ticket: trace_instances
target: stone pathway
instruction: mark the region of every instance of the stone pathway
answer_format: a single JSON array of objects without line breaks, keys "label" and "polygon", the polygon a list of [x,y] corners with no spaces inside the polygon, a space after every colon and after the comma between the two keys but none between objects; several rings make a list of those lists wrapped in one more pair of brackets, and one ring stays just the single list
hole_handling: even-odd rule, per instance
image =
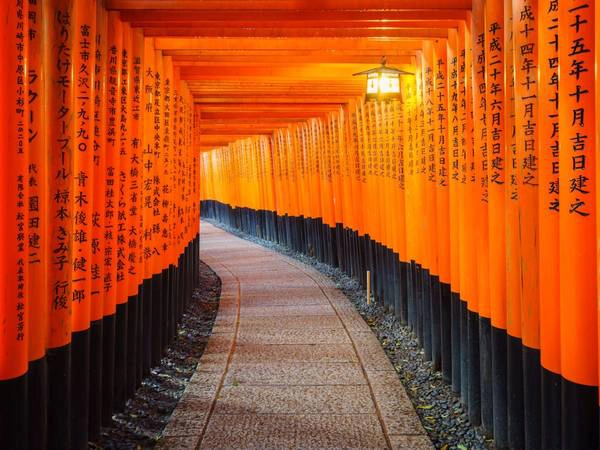
[{"label": "stone pathway", "polygon": [[203,223],[201,235],[201,257],[222,279],[222,293],[218,315],[206,350],[158,445],[165,449],[208,449],[361,448],[428,449],[433,448],[398,377],[375,336],[344,295],[325,277],[311,268],[279,254],[233,236],[209,224]]}]

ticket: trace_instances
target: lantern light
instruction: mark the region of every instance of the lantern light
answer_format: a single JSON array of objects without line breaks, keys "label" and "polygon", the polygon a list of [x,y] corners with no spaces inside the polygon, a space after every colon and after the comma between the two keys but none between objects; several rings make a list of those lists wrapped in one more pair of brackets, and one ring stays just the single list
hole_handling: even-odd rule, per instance
[{"label": "lantern light", "polygon": [[386,66],[387,60],[383,55],[381,62],[381,66],[376,68],[353,74],[352,76],[367,75],[367,83],[366,100],[376,100],[401,99],[401,94],[400,75],[414,75],[414,74],[392,67]]}]

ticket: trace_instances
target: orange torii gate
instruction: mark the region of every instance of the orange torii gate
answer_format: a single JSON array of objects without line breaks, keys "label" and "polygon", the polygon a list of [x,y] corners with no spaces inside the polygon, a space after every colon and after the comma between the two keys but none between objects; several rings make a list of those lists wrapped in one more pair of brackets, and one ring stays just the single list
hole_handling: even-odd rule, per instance
[{"label": "orange torii gate", "polygon": [[[500,446],[518,448],[595,446],[598,441],[598,380],[596,254],[594,153],[598,130],[594,117],[598,96],[593,68],[599,33],[594,20],[598,14],[591,2],[518,1],[477,3],[446,39],[424,39],[413,63],[405,67],[416,76],[402,81],[403,102],[373,103],[355,99],[327,117],[291,126],[293,142],[283,138],[289,128],[276,131],[272,143],[277,160],[271,189],[279,205],[309,196],[292,209],[275,209],[260,200],[257,210],[270,209],[275,223],[292,214],[291,220],[304,223],[299,236],[275,236],[281,243],[303,242],[299,250],[341,268],[367,286],[365,272],[370,271],[375,298],[413,328],[427,355],[461,396],[473,423],[481,423]],[[234,206],[217,194],[223,177],[222,158],[241,160],[243,150],[235,143],[222,150],[202,154],[203,169],[210,184],[202,195],[204,216],[225,218],[244,208],[250,233],[271,224],[254,222],[254,210],[242,196]],[[285,182],[279,169],[287,160],[303,161],[297,183]],[[402,187],[396,190],[391,182],[397,174],[402,160]],[[395,110],[400,118],[395,126],[387,122]],[[345,124],[336,136],[330,124]],[[238,175],[230,173],[226,183],[234,182]],[[329,257],[333,245],[337,258]]]},{"label": "orange torii gate", "polygon": [[[480,423],[500,448],[598,447],[599,381],[597,164],[599,94],[597,76],[600,8],[586,0],[462,0],[390,1],[383,10],[379,1],[165,2],[157,0],[17,0],[3,5],[0,99],[3,165],[0,304],[0,448],[84,448],[131,396],[172,338],[195,281],[199,246],[199,213],[285,245],[338,267],[372,288],[375,300],[413,329],[426,354],[464,403],[474,424]],[[383,53],[414,76],[402,78],[403,98],[387,102],[364,102],[363,81],[346,76],[369,66]],[[386,28],[371,25],[385,19]]]},{"label": "orange torii gate", "polygon": [[[158,359],[172,336],[196,281],[199,215],[198,157],[192,154],[192,99],[184,81],[174,76],[172,65],[167,58],[160,80],[169,86],[168,94],[160,93],[160,103],[155,106],[156,92],[163,90],[163,84],[146,89],[146,73],[154,80],[158,72],[145,49],[154,41],[120,20],[118,12],[107,12],[102,2],[76,2],[69,0],[14,2],[3,6],[2,37],[3,52],[2,107],[4,184],[2,200],[7,220],[2,222],[2,281],[0,349],[0,446],[4,448],[84,448],[99,435],[101,422],[110,423],[114,409],[120,409],[152,366],[144,358],[144,350],[157,333],[161,338],[154,357]],[[158,118],[160,148],[152,147],[156,135],[145,136],[143,123],[153,124]],[[162,290],[154,292],[146,286],[154,278]],[[170,110],[158,109],[165,101]],[[152,197],[144,198],[148,186]],[[152,71],[146,72],[145,59]],[[171,222],[172,215],[181,219]]]}]

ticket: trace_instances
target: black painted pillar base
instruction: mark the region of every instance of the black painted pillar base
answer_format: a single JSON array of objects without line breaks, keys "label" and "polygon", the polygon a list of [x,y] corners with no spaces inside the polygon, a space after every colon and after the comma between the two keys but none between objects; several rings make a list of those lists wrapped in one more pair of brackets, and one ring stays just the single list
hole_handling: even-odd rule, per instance
[{"label": "black painted pillar base", "polygon": [[561,387],[562,381],[561,376],[542,367],[541,386],[541,449],[558,450],[561,448]]},{"label": "black painted pillar base", "polygon": [[481,423],[485,434],[490,438],[493,434],[494,425],[493,414],[492,369],[492,361],[491,326],[491,322],[489,318],[479,317],[479,345],[480,383],[481,389],[480,393],[481,399]]},{"label": "black painted pillar base", "polygon": [[507,406],[508,428],[509,445],[513,448],[524,448],[525,443],[524,430],[523,382],[523,365],[522,344],[521,339],[507,334]]},{"label": "black painted pillar base", "polygon": [[70,449],[71,431],[71,344],[60,347],[47,350],[48,384],[48,449]]},{"label": "black painted pillar base", "polygon": [[468,313],[467,302],[460,298],[460,336],[461,358],[461,384],[460,397],[463,404],[468,406],[469,378],[470,355],[468,350],[469,346]]},{"label": "black painted pillar base", "polygon": [[[48,373],[46,356],[43,357],[29,363],[27,376],[28,380],[28,403],[29,429],[28,433],[29,437],[29,447],[33,449],[42,448],[46,448],[47,444],[47,415],[48,403],[47,394],[48,386],[47,382]],[[0,403],[2,403],[4,397],[0,394]],[[1,444],[0,442],[0,448],[3,448]],[[1,437],[2,431],[0,432]]]},{"label": "black painted pillar base", "polygon": [[492,325],[491,331],[492,359],[492,384],[493,402],[494,424],[494,438],[496,446],[500,448],[507,448],[509,445],[507,407],[507,337],[506,330],[497,328]]},{"label": "black painted pillar base", "polygon": [[541,442],[541,374],[540,351],[523,345],[523,374],[524,396],[524,415],[525,449],[535,449],[540,448]]},{"label": "black painted pillar base", "polygon": [[416,335],[416,304],[417,300],[416,281],[416,264],[414,260],[411,261],[407,268],[407,321],[408,325]]},{"label": "black painted pillar base", "polygon": [[460,393],[461,389],[461,307],[461,301],[458,293],[451,291],[450,297],[451,301],[451,335],[452,355],[451,359],[452,363],[452,388],[455,393]]},{"label": "black painted pillar base", "polygon": [[567,450],[584,449],[597,449],[599,446],[598,411],[598,388],[595,386],[587,386],[567,380],[563,377],[562,382],[562,448]]},{"label": "black painted pillar base", "polygon": [[89,437],[90,441],[95,441],[99,438],[102,419],[102,392],[103,388],[102,377],[103,355],[103,320],[98,320],[90,323],[90,394]]},{"label": "black painted pillar base", "polygon": [[71,353],[72,376],[71,381],[71,448],[75,450],[84,449],[88,448],[89,414],[90,380],[90,331],[87,329],[72,334]]},{"label": "black painted pillar base", "polygon": [[125,399],[130,398],[134,394],[137,387],[137,370],[138,356],[137,352],[138,344],[138,309],[139,305],[138,296],[134,295],[129,297],[127,303],[127,323],[126,328],[127,332],[126,345],[126,376]]},{"label": "black painted pillar base", "polygon": [[472,425],[477,426],[481,425],[481,388],[480,384],[479,337],[479,317],[477,313],[472,311],[467,311],[468,345],[468,400],[468,409],[469,419]]},{"label": "black painted pillar base", "polygon": [[409,292],[409,271],[410,263],[404,262],[400,262],[400,295],[401,297],[400,314],[401,323],[404,325],[408,325],[408,306],[409,298],[408,300]]},{"label": "black painted pillar base", "polygon": [[152,294],[152,306],[151,345],[151,367],[159,366],[162,353],[162,322],[163,318],[162,291],[162,274],[156,274],[152,276],[151,284]]},{"label": "black painted pillar base", "polygon": [[423,343],[424,352],[426,360],[432,360],[432,308],[431,281],[431,277],[429,269],[422,268],[422,275],[422,311]]},{"label": "black painted pillar base", "polygon": [[102,383],[102,424],[109,427],[112,423],[112,417],[114,400],[115,374],[115,334],[116,330],[115,326],[116,320],[114,314],[109,316],[105,316],[103,320],[103,340]]},{"label": "black painted pillar base", "polygon": [[8,380],[0,380],[0,448],[23,450],[29,449],[28,432],[28,400],[27,396],[28,378],[27,373],[19,377]]},{"label": "black painted pillar base", "polygon": [[148,278],[143,280],[142,287],[142,315],[141,319],[143,339],[143,345],[141,349],[142,355],[142,372],[144,377],[148,375],[152,366],[152,332],[153,318],[152,279]]},{"label": "black painted pillar base", "polygon": [[126,393],[127,377],[127,334],[128,312],[128,306],[125,301],[124,303],[117,304],[116,308],[115,337],[115,368],[114,375],[115,379],[114,384],[114,396],[113,411],[118,412],[123,411],[127,397]]},{"label": "black painted pillar base", "polygon": [[439,276],[435,275],[430,275],[430,294],[431,316],[431,349],[433,366],[434,370],[439,371],[441,367],[442,349],[442,339],[441,332],[442,328],[441,321],[441,298],[440,300],[441,290]]},{"label": "black painted pillar base", "polygon": [[452,381],[452,317],[451,313],[452,307],[450,286],[448,283],[440,282],[440,306],[441,346],[441,370],[444,381],[450,384]]}]

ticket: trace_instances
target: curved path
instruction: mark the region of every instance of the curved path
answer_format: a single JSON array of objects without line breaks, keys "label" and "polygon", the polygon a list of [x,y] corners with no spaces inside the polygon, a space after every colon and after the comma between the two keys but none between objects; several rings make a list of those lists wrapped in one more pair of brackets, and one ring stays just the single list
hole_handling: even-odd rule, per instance
[{"label": "curved path", "polygon": [[176,449],[309,448],[383,448],[428,449],[432,447],[396,374],[375,336],[348,300],[329,279],[304,264],[229,234],[209,224],[202,223],[200,256],[222,279],[222,291],[218,315],[206,350],[159,443],[160,448]]}]

